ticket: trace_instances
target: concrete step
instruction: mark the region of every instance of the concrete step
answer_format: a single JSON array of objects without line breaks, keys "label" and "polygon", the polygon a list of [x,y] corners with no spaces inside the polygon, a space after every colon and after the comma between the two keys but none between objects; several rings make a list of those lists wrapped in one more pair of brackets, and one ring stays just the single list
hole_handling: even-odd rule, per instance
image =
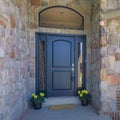
[{"label": "concrete step", "polygon": [[80,101],[78,97],[73,96],[69,96],[65,97],[66,96],[62,97],[53,97],[45,98],[45,103],[43,103],[43,106],[58,105],[63,104],[80,104]]}]

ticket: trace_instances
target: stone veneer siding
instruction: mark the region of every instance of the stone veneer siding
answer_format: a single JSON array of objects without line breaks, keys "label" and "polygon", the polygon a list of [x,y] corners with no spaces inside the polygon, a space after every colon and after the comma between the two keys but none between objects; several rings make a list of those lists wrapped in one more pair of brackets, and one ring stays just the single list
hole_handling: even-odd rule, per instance
[{"label": "stone veneer siding", "polygon": [[90,53],[89,57],[91,57],[87,60],[89,60],[89,74],[87,76],[87,81],[88,79],[87,85],[88,83],[89,88],[88,88],[92,96],[92,103],[96,110],[99,111],[100,104],[100,100],[101,92],[99,88],[100,83],[101,79],[100,77],[101,65],[100,47],[100,38],[101,34],[99,22],[100,22],[100,13],[99,8],[100,10],[100,4],[99,0],[93,0],[93,3],[91,5],[91,30],[90,39],[91,37],[90,44]]},{"label": "stone veneer siding", "polygon": [[[1,0],[0,3],[0,120],[19,120],[23,113],[27,108],[29,99],[32,93],[35,89],[35,32],[50,32],[55,33],[78,34],[85,34],[87,37],[87,59],[86,61],[87,65],[86,76],[87,80],[86,85],[92,96],[92,103],[97,110],[101,113],[107,114],[114,117],[114,113],[118,115],[117,108],[119,111],[119,99],[117,91],[120,91],[120,49],[119,51],[120,45],[120,13],[120,0],[90,0],[92,1],[84,0]],[[85,28],[83,31],[66,29],[39,28],[38,23],[38,13],[45,8],[56,5],[61,5],[70,7],[76,10],[81,13],[84,17],[85,21]],[[100,26],[101,19],[105,24]]]},{"label": "stone veneer siding", "polygon": [[91,5],[91,35],[90,33],[91,39],[91,49],[90,56],[87,52],[87,58],[89,58],[87,61],[88,65],[87,72],[87,80],[90,80],[88,81],[87,82],[87,86],[92,95],[92,103],[99,113],[106,113],[112,117],[113,116],[114,120],[118,118],[115,116],[119,116],[119,112],[116,110],[119,110],[119,99],[117,91],[120,91],[120,41],[120,13],[120,0],[93,0],[93,2]]},{"label": "stone veneer siding", "polygon": [[[49,0],[49,3],[44,0],[30,0],[32,1],[26,0],[1,0],[0,3],[0,94],[0,119],[3,120],[19,120],[19,119],[27,108],[28,106],[29,100],[33,91],[35,91],[35,32],[48,32],[48,31],[60,33],[73,34],[86,34],[90,31],[89,27],[90,23],[89,18],[90,20],[90,5],[88,1],[87,0],[84,4],[84,0],[80,1],[67,0],[61,1],[59,0],[55,1]],[[38,27],[38,15],[39,11],[47,7],[54,5],[63,5],[71,7],[75,9],[81,13],[85,18],[85,31],[70,30],[54,29],[42,28],[42,29]],[[79,7],[80,3],[82,7],[80,9]],[[82,9],[86,9],[85,11]]]},{"label": "stone veneer siding", "polygon": [[34,66],[33,66],[30,51],[32,51],[31,46],[32,42],[31,41],[33,38],[30,37],[28,25],[28,4],[29,0],[0,0],[0,120],[19,120],[23,113],[27,108],[29,99],[31,96],[32,90],[33,92],[35,88],[34,85],[35,75],[34,70]]},{"label": "stone veneer siding", "polygon": [[115,111],[119,110],[118,101],[119,100],[118,95],[118,91],[120,91],[120,0],[105,0],[107,1],[101,0],[101,20],[103,20],[104,24],[105,25],[101,26],[101,31],[103,31],[101,35],[101,48],[100,52],[101,56],[101,80],[100,89],[101,93],[100,104],[100,111],[103,112],[117,112]]}]

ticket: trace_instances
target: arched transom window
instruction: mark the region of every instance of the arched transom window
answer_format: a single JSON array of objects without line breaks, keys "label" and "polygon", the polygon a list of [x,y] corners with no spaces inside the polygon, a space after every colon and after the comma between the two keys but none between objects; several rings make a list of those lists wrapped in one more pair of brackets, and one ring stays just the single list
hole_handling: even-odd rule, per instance
[{"label": "arched transom window", "polygon": [[39,13],[39,26],[42,27],[58,28],[69,29],[76,29],[83,30],[84,28],[84,17],[78,12],[70,8],[63,6],[53,6],[55,7],[50,7],[43,10]]}]

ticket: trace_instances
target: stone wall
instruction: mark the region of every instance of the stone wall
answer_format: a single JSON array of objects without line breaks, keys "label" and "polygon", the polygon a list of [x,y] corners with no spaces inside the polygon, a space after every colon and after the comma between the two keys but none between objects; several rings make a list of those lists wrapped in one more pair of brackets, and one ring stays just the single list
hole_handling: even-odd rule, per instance
[{"label": "stone wall", "polygon": [[105,1],[101,0],[101,19],[103,24],[101,24],[101,32],[102,30],[101,39],[101,48],[100,52],[101,56],[101,80],[100,89],[101,93],[100,104],[100,111],[103,112],[112,112],[117,111],[117,91],[120,91],[120,70],[120,0],[107,0]]},{"label": "stone wall", "polygon": [[120,34],[119,36],[120,30],[120,6],[120,0],[101,0],[99,1],[93,1],[93,3],[91,7],[91,32],[90,37],[91,35],[91,41],[90,39],[91,46],[88,53],[89,53],[87,57],[88,58],[87,63],[88,67],[87,80],[88,88],[92,95],[92,102],[95,107],[100,113],[108,112],[113,112],[117,111],[119,105],[117,103],[119,102],[116,100],[120,99],[116,96],[120,88],[119,86],[120,80],[120,62],[119,64],[120,58],[119,60],[120,52],[120,44],[119,39],[120,41]]},{"label": "stone wall", "polygon": [[[0,3],[0,94],[0,120],[17,120],[22,116],[23,112],[27,109],[29,98],[31,97],[31,93],[35,90],[35,32],[49,32],[49,31],[54,33],[79,34],[84,34],[88,35],[90,31],[90,2],[86,0],[87,1],[81,0],[63,0],[65,1],[57,0],[30,0],[32,1],[26,0],[1,0]],[[84,31],[65,29],[55,29],[43,28],[39,28],[38,23],[38,13],[45,8],[46,8],[55,5],[61,5],[70,7],[76,10],[81,13],[84,17],[85,21],[85,29]],[[87,35],[87,40],[89,40],[88,37]]]},{"label": "stone wall", "polygon": [[30,36],[28,26],[28,0],[0,0],[0,120],[18,120],[26,109],[27,108],[29,99],[31,95],[31,92],[35,89],[34,86],[34,80],[35,78],[33,70],[34,68],[32,65],[32,63],[30,51],[32,51],[31,47],[30,47],[32,43],[31,42],[32,38]]},{"label": "stone wall", "polygon": [[[85,34],[87,37],[87,61],[86,59],[87,67],[87,72],[86,76],[87,80],[86,83],[89,90],[92,96],[92,102],[96,109],[100,112],[113,112],[120,108],[117,103],[119,99],[116,94],[120,91],[120,31],[120,0],[94,0],[91,2],[87,0],[26,0],[0,0],[0,120],[18,120],[26,109],[28,105],[28,102],[32,92],[35,90],[35,32],[50,32],[55,33],[78,34]],[[47,28],[40,28],[38,24],[38,13],[42,10],[48,7],[57,5],[67,6],[74,9],[83,15],[85,20],[85,29],[83,30],[57,29]]]},{"label": "stone wall", "polygon": [[87,85],[90,92],[92,96],[92,103],[94,107],[95,107],[98,112],[100,108],[99,109],[100,101],[100,89],[99,91],[100,77],[101,64],[100,47],[100,36],[101,34],[99,22],[100,22],[100,5],[99,0],[98,1],[94,0],[91,6],[91,27],[90,42],[89,53],[87,57],[88,58],[87,61],[88,65],[87,84],[89,85]]}]

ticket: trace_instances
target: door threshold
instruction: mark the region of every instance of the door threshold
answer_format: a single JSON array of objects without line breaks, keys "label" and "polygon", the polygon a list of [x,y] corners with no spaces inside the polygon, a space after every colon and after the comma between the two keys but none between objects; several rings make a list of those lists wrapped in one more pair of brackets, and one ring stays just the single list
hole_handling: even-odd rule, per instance
[{"label": "door threshold", "polygon": [[72,96],[62,96],[58,97],[51,97],[45,98],[45,103],[43,103],[43,106],[58,105],[65,104],[80,104],[80,101],[78,97]]}]

